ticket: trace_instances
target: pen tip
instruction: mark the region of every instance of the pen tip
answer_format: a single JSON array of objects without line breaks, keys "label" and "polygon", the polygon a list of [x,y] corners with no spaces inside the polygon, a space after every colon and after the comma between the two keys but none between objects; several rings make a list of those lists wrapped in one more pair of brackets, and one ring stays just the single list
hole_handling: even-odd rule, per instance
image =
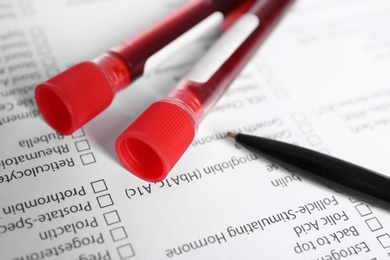
[{"label": "pen tip", "polygon": [[236,139],[237,136],[238,135],[231,132],[229,132],[228,131],[227,136],[231,138]]}]

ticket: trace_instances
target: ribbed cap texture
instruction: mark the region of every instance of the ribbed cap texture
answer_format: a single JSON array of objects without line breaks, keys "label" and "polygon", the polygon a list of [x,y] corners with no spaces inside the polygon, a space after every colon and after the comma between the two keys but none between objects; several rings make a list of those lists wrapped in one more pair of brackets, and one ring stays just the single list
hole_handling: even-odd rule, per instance
[{"label": "ribbed cap texture", "polygon": [[50,107],[48,99],[38,97],[39,93],[46,93],[50,91],[56,95],[63,103],[71,119],[68,129],[54,129],[63,134],[70,134],[81,127],[101,112],[112,102],[114,95],[109,81],[103,72],[98,66],[91,62],[83,62],[72,67],[38,86],[36,92],[37,102],[43,116],[53,128],[56,128],[56,120],[62,120],[61,116],[66,116],[59,114],[56,116],[50,115],[50,113],[59,113],[54,108]]},{"label": "ribbed cap texture", "polygon": [[[117,153],[124,166],[135,175],[145,180],[152,181],[160,181],[164,179],[192,142],[195,134],[195,128],[192,118],[180,107],[172,103],[159,101],[153,104],[130,125],[121,135],[117,141]],[[135,139],[140,141],[154,152],[162,163],[161,172],[149,172],[142,170],[144,168],[133,165],[134,161],[129,154],[137,154],[137,145],[131,146],[128,141],[125,150],[122,145],[129,139]],[[151,163],[156,163],[156,157],[151,156],[149,161],[145,158],[141,160]],[[139,154],[136,156],[141,156],[148,157],[148,154]]]}]

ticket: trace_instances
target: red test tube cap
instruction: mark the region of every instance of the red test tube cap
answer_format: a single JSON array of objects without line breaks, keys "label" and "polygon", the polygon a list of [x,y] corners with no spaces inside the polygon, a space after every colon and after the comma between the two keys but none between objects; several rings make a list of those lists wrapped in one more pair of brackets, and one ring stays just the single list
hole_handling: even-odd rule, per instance
[{"label": "red test tube cap", "polygon": [[118,156],[124,167],[135,175],[144,180],[152,182],[163,181],[170,171],[190,145],[195,135],[194,122],[187,112],[177,105],[167,102],[160,101],[153,104],[130,125],[118,138],[116,142],[116,151]]},{"label": "red test tube cap", "polygon": [[59,133],[65,135],[70,135],[105,109],[112,102],[114,95],[110,82],[103,71],[95,64],[91,62],[83,62],[72,67],[38,86],[35,91],[35,99],[38,107],[43,117],[49,125]]}]

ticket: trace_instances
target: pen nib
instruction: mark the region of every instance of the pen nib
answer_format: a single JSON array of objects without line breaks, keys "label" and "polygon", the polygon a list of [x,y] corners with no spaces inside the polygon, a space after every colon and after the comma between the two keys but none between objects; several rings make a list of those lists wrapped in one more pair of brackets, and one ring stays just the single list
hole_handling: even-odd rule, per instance
[{"label": "pen nib", "polygon": [[228,131],[227,136],[231,138],[236,139],[237,136],[238,135],[231,132],[229,132]]}]

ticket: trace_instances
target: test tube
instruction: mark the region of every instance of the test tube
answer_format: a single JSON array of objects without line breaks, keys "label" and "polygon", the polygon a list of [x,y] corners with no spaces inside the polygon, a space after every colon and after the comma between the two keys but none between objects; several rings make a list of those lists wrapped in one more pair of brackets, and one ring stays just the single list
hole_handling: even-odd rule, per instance
[{"label": "test tube", "polygon": [[40,112],[48,124],[55,130],[64,135],[69,135],[84,125],[110,105],[116,93],[126,87],[144,73],[145,65],[148,60],[159,53],[166,46],[183,34],[216,12],[221,12],[225,16],[220,25],[221,32],[228,27],[243,13],[250,7],[254,0],[192,0],[168,16],[144,31],[121,44],[98,56],[89,61],[83,62],[76,65],[37,86],[35,93],[36,102]]},{"label": "test tube", "polygon": [[153,104],[132,123],[118,138],[116,142],[116,151],[119,158],[125,168],[135,175],[146,181],[156,182],[164,179],[192,142],[201,121],[219,99],[231,83],[251,58],[293,1],[285,0],[260,0],[217,40],[193,68],[166,97]]}]

